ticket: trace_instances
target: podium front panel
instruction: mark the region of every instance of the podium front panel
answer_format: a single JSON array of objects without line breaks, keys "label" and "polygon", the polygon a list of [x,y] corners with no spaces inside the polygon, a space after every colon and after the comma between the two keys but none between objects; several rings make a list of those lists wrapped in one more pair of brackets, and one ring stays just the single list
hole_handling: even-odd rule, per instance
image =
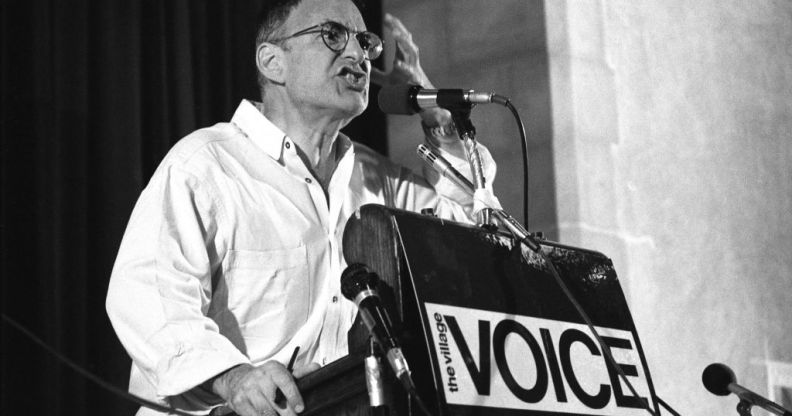
[{"label": "podium front panel", "polygon": [[639,397],[632,394],[603,355],[599,345],[586,324],[551,274],[542,256],[525,249],[506,234],[493,233],[480,228],[377,206],[363,206],[360,215],[379,217],[393,234],[380,241],[367,242],[370,250],[382,245],[396,251],[400,280],[397,299],[407,354],[419,389],[440,415],[645,415],[640,401],[645,400],[657,411],[651,379],[640,342],[617,276],[610,259],[598,252],[546,242],[540,248],[552,261],[564,281],[610,349],[616,361],[636,389]]}]

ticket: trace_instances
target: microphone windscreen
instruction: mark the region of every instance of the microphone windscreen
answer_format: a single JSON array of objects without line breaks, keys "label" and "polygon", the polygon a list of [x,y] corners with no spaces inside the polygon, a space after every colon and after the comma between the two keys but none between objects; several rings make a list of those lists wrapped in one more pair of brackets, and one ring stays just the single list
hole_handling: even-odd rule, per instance
[{"label": "microphone windscreen", "polygon": [[719,363],[713,363],[706,367],[702,374],[702,381],[706,389],[715,395],[724,396],[731,394],[728,388],[729,384],[737,382],[734,372],[726,365]]},{"label": "microphone windscreen", "polygon": [[353,263],[346,268],[342,273],[341,278],[341,289],[342,293],[347,299],[352,300],[363,290],[376,288],[379,280],[376,274],[371,272],[365,265],[358,263]]},{"label": "microphone windscreen", "polygon": [[417,86],[408,84],[396,84],[383,86],[380,90],[378,96],[378,104],[381,111],[388,114],[411,115],[417,113],[410,101],[410,91]]}]

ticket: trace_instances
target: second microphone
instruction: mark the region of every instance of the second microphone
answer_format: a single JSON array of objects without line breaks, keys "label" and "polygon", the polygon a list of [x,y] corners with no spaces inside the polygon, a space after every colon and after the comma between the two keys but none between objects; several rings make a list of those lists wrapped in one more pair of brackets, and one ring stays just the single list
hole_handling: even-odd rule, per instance
[{"label": "second microphone", "polygon": [[348,266],[341,276],[341,290],[343,295],[357,305],[363,321],[371,334],[384,352],[385,356],[395,375],[402,383],[408,392],[414,391],[414,386],[406,359],[393,332],[392,323],[386,311],[376,290],[380,279],[364,265],[356,263]]}]

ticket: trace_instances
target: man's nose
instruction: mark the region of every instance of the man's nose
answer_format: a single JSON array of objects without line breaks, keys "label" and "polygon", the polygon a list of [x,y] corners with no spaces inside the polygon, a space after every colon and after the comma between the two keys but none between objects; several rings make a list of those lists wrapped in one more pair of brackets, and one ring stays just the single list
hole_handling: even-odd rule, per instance
[{"label": "man's nose", "polygon": [[359,63],[365,60],[366,53],[358,41],[357,36],[350,34],[350,38],[343,52],[343,56],[346,58],[352,59],[355,63]]}]

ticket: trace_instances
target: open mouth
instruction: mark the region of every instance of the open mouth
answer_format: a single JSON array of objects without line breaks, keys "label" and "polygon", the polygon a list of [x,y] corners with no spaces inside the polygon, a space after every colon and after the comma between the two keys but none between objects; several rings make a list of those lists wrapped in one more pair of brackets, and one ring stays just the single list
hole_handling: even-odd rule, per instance
[{"label": "open mouth", "polygon": [[349,66],[344,66],[338,71],[338,76],[342,77],[351,88],[357,91],[364,91],[367,86],[367,77],[366,73],[355,69]]}]

